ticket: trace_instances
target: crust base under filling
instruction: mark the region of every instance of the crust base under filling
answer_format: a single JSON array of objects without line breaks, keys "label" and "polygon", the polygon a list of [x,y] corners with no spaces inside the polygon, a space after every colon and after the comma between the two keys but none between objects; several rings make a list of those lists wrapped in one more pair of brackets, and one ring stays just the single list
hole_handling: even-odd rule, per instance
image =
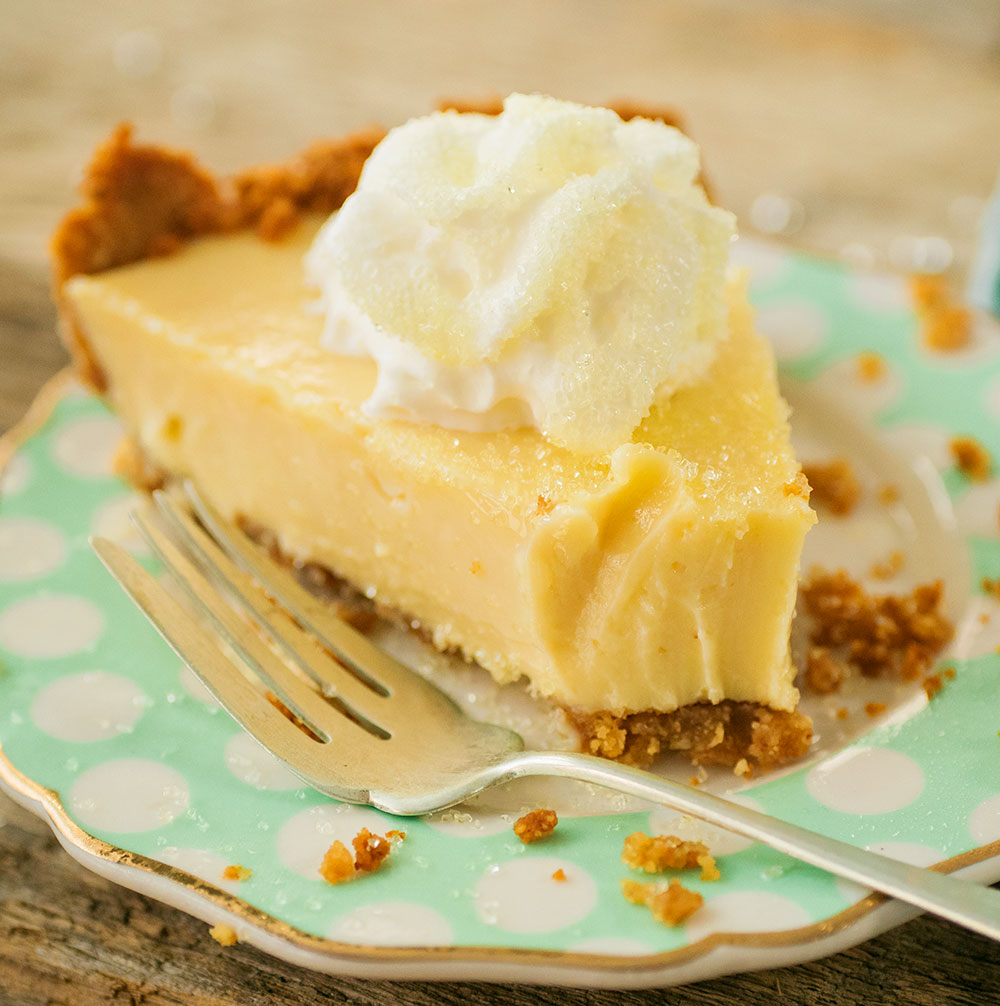
[{"label": "crust base under filling", "polygon": [[[812,740],[812,720],[798,711],[775,710],[763,704],[725,700],[717,704],[704,702],[687,705],[672,711],[645,710],[620,714],[611,711],[583,712],[569,708],[564,710],[580,738],[582,751],[636,766],[647,766],[660,752],[681,752],[695,764],[734,767],[744,763],[747,771],[765,771],[806,755]],[[375,604],[353,589],[349,583],[321,564],[296,560],[280,549],[275,533],[245,517],[239,521],[242,530],[276,560],[296,570],[303,584],[326,599],[340,616],[362,631],[371,627],[377,615],[409,631],[417,631],[426,642],[433,643],[429,633],[413,629],[407,614]],[[149,462],[137,444],[126,437],[114,462],[117,473],[143,491],[151,492],[169,483],[170,475]]]}]

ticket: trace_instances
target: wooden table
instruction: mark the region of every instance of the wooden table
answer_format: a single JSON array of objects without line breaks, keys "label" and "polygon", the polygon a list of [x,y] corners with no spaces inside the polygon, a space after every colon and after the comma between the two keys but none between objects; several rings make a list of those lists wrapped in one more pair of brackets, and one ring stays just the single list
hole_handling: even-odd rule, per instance
[{"label": "wooden table", "polygon": [[[390,0],[333,5],[317,0],[292,4],[177,1],[154,12],[103,0],[83,4],[6,0],[0,13],[0,432],[20,416],[43,381],[66,362],[54,332],[44,259],[44,238],[71,199],[70,185],[91,148],[119,119],[133,118],[144,137],[195,147],[218,169],[283,156],[312,137],[375,120],[391,124],[427,108],[437,96],[535,90],[595,102],[622,95],[677,104],[703,147],[718,197],[748,224],[780,225],[804,248],[905,265],[922,249],[950,253],[959,275],[970,260],[975,217],[1000,165],[1000,7],[992,0],[924,5],[904,23],[890,0],[844,0],[835,11],[771,2],[746,7],[732,0],[485,2]],[[625,1004],[660,1001],[683,1003],[850,1003],[979,1004],[1000,1001],[1000,951],[995,944],[935,920],[919,919],[848,953],[813,964],[706,982],[674,993],[606,993],[463,984],[384,983],[323,977],[280,963],[246,946],[223,949],[206,940],[205,924],[110,884],[76,866],[40,822],[0,797],[0,1006],[49,1003],[220,1004],[329,1002]]]}]

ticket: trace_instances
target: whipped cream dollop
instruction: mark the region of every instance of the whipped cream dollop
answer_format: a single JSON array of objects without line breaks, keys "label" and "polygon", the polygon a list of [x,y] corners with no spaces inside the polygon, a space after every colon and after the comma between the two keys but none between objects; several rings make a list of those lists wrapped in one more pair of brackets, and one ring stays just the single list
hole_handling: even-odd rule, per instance
[{"label": "whipped cream dollop", "polygon": [[733,216],[709,204],[698,182],[698,148],[678,130],[641,117],[625,122],[614,112],[538,96],[511,95],[499,117],[447,111],[412,120],[388,133],[366,162],[357,190],[320,230],[306,258],[307,279],[319,289],[326,317],[322,344],[336,354],[372,357],[378,366],[376,386],[363,408],[366,414],[479,432],[534,425],[549,441],[582,453],[604,453],[629,440],[655,400],[703,378],[726,331],[724,288]]}]

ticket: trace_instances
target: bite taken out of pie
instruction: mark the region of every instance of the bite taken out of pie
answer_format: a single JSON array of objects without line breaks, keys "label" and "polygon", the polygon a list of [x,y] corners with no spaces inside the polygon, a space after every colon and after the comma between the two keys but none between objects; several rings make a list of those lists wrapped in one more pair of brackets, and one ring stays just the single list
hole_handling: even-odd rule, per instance
[{"label": "bite taken out of pie", "polygon": [[183,153],[136,144],[123,126],[99,149],[82,184],[83,202],[64,219],[52,242],[61,328],[79,374],[120,415],[128,435],[133,480],[145,485],[188,476],[222,513],[266,534],[290,563],[324,569],[441,648],[458,651],[504,683],[524,676],[535,694],[568,711],[588,751],[641,764],[667,748],[686,752],[698,763],[770,767],[805,754],[811,739],[810,721],[798,711],[788,644],[803,537],[813,521],[769,347],[755,333],[742,279],[725,275],[726,217],[703,199],[687,138],[650,117],[624,122],[616,114],[521,96],[496,117],[469,110],[424,118],[388,135],[374,129],[314,146],[289,162],[218,180]]}]

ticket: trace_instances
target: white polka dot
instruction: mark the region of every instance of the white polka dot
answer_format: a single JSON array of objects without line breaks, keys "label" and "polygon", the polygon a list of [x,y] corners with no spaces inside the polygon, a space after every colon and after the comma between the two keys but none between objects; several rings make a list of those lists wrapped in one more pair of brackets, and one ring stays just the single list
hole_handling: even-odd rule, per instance
[{"label": "white polka dot", "polygon": [[925,423],[900,423],[880,432],[880,437],[893,452],[913,461],[925,461],[938,471],[943,471],[955,463],[950,450],[950,435],[940,427]]},{"label": "white polka dot", "polygon": [[148,546],[129,517],[130,513],[140,503],[140,497],[135,492],[115,497],[100,506],[95,513],[91,528],[93,534],[109,539],[137,556],[148,556],[150,552]]},{"label": "white polka dot", "polygon": [[136,684],[126,677],[102,671],[89,671],[68,675],[48,685],[37,694],[31,706],[30,715],[37,728],[59,740],[71,742],[89,742],[102,740],[131,731],[148,704],[148,700]]},{"label": "white polka dot", "polygon": [[[672,835],[687,841],[702,841],[714,856],[723,856],[739,852],[755,844],[753,840],[729,831],[669,808],[664,807],[653,810],[650,815],[649,826],[651,833],[658,835]],[[737,794],[725,796],[732,802],[757,811],[764,812],[764,808],[755,800],[747,796]]]},{"label": "white polka dot", "polygon": [[196,674],[185,664],[180,666],[179,677],[181,686],[190,696],[198,701],[215,708],[220,708],[218,702],[208,688]]},{"label": "white polka dot", "polygon": [[987,596],[977,596],[967,605],[957,629],[951,651],[957,659],[966,660],[989,655],[994,656],[1000,647],[1000,604],[994,598]]},{"label": "white polka dot", "polygon": [[[883,842],[865,846],[867,850],[910,865],[926,867],[948,858],[939,850],[922,844],[902,842]],[[835,882],[838,890],[845,899],[852,904],[863,899],[871,893],[871,889],[851,881],[838,877]]]},{"label": "white polka dot", "polygon": [[226,745],[224,758],[227,768],[238,779],[260,790],[286,790],[303,788],[306,784],[273,755],[266,750],[247,733],[241,732],[233,737]]},{"label": "white polka dot", "polygon": [[848,297],[860,306],[879,313],[897,313],[908,312],[913,308],[905,279],[897,275],[860,272],[849,274],[845,282],[845,290]]},{"label": "white polka dot", "polygon": [[[475,908],[480,921],[512,932],[537,933],[554,931],[579,922],[591,912],[597,901],[596,886],[588,873],[574,863],[554,857],[525,856],[488,867],[475,889]],[[567,878],[561,881],[553,879],[553,873],[561,868]]]},{"label": "white polka dot", "polygon": [[886,361],[886,372],[874,380],[865,380],[859,377],[857,356],[852,355],[829,366],[813,383],[810,387],[819,391],[823,396],[835,401],[839,411],[862,418],[874,416],[900,397],[903,389],[903,383],[897,370],[890,361]]},{"label": "white polka dot", "polygon": [[28,580],[43,576],[55,570],[64,560],[66,553],[66,543],[63,535],[58,528],[44,521],[29,517],[0,517],[0,582],[12,582]]},{"label": "white polka dot", "polygon": [[820,803],[833,810],[855,815],[873,815],[891,812],[911,804],[920,796],[924,786],[924,777],[921,768],[911,757],[890,749],[871,747],[861,747],[847,750],[815,766],[807,772],[806,783],[809,794]]},{"label": "white polka dot", "polygon": [[228,865],[237,865],[234,861],[226,859],[216,853],[196,848],[181,848],[169,846],[155,852],[156,858],[162,862],[180,869],[200,879],[232,893],[237,893],[245,882],[224,879],[222,873]]},{"label": "white polka dot", "polygon": [[20,656],[35,658],[52,658],[65,656],[87,650],[103,632],[104,619],[100,611],[88,600],[70,595],[40,594],[13,603],[0,613],[0,647]]},{"label": "white polka dot", "polygon": [[339,840],[350,850],[352,840],[363,827],[382,835],[387,828],[392,828],[387,819],[375,811],[351,805],[330,803],[311,807],[291,817],[280,829],[276,842],[277,855],[285,866],[306,878],[322,882],[318,871],[325,853],[334,842]]},{"label": "white polka dot", "polygon": [[87,416],[72,421],[64,425],[56,434],[52,449],[53,458],[64,470],[73,475],[90,478],[108,476],[111,471],[111,463],[122,437],[122,428],[118,420],[108,416]]},{"label": "white polka dot", "polygon": [[490,836],[511,830],[516,816],[494,812],[482,812],[458,806],[425,817],[424,821],[437,831],[459,838],[474,838]]},{"label": "white polka dot", "polygon": [[967,490],[955,505],[955,515],[960,528],[967,533],[985,537],[996,538],[1000,532],[1000,479],[994,479],[988,482],[970,484]]},{"label": "white polka dot", "polygon": [[21,492],[28,486],[32,475],[32,466],[26,455],[19,453],[12,456],[5,467],[0,472],[0,496],[12,496]]},{"label": "white polka dot", "polygon": [[749,270],[751,285],[772,283],[778,279],[788,266],[791,256],[785,249],[778,245],[741,236],[731,247],[730,262],[735,267]]},{"label": "white polka dot", "polygon": [[785,897],[770,892],[758,891],[743,891],[719,895],[708,900],[685,924],[688,936],[692,943],[715,932],[755,932],[778,931],[798,928],[810,923],[811,917],[800,904]]},{"label": "white polka dot", "polygon": [[364,905],[338,919],[329,931],[330,939],[342,942],[381,946],[449,946],[454,942],[451,926],[440,913],[424,905],[402,901],[393,901]]},{"label": "white polka dot", "polygon": [[806,356],[820,347],[828,333],[829,321],[819,308],[811,302],[788,299],[761,307],[757,312],[757,329],[771,342],[778,360],[791,360]]},{"label": "white polka dot", "polygon": [[978,805],[972,812],[969,818],[969,830],[973,838],[978,844],[983,845],[1000,840],[1000,795],[987,799]]},{"label": "white polka dot", "polygon": [[596,937],[582,940],[570,945],[567,949],[572,952],[598,954],[616,956],[639,956],[656,953],[655,949],[644,942],[629,939],[610,937]]},{"label": "white polka dot", "polygon": [[145,759],[125,758],[102,763],[82,773],[71,787],[68,801],[70,811],[84,826],[95,830],[126,833],[146,831],[166,825],[185,811],[189,802],[189,793],[186,781],[177,771],[162,763]]}]

